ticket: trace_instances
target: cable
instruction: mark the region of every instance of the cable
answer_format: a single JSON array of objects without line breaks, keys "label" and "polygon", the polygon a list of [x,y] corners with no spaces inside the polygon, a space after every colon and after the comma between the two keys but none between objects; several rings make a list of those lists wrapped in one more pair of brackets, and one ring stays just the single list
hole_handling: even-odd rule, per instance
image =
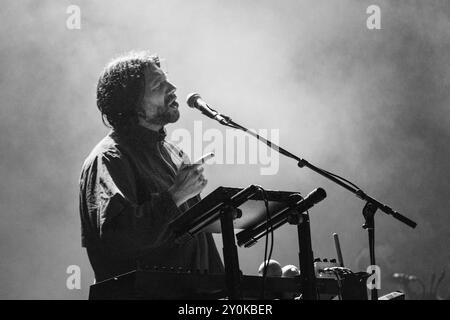
[{"label": "cable", "polygon": [[[265,297],[265,284],[267,276],[268,266],[269,262],[267,258],[267,254],[268,242],[269,241],[268,237],[268,233],[266,233],[265,245],[263,265],[263,272],[262,287],[261,298],[264,299]],[[263,199],[265,199],[264,189],[262,187],[258,187],[262,195]],[[270,220],[269,219],[269,217],[266,211],[266,221]]]},{"label": "cable", "polygon": [[339,300],[343,300],[343,298],[342,284],[339,274],[336,270],[335,270],[333,270],[333,274],[335,275],[337,281],[338,287],[338,298]]},{"label": "cable", "polygon": [[341,275],[344,277],[347,275],[350,275],[354,273],[349,269],[344,267],[330,267],[328,268],[324,268],[323,271],[329,273],[333,273],[333,274],[336,278],[338,286],[338,298],[339,300],[343,300],[343,289]]},{"label": "cable", "polygon": [[[258,188],[260,191],[265,205],[266,211],[266,216],[267,226],[265,245],[264,257],[263,268],[262,283],[262,287],[261,298],[264,299],[265,297],[265,284],[267,277],[268,267],[270,260],[272,256],[274,243],[274,234],[273,229],[270,223],[270,217],[269,203],[267,193],[262,187],[258,186]],[[271,235],[271,244],[269,254],[267,254],[269,238],[269,232]]]},{"label": "cable", "polygon": [[349,184],[355,188],[359,190],[360,190],[360,187],[348,180],[338,175],[323,169],[317,167],[318,170],[330,175],[342,181],[343,182],[347,182],[345,183]]},{"label": "cable", "polygon": [[[269,262],[272,256],[274,244],[274,233],[273,226],[271,223],[269,227],[268,225],[268,232],[270,231],[271,236],[271,240],[270,242],[271,244],[268,258]],[[264,200],[266,210],[266,214],[269,221],[271,218],[271,216],[269,208],[269,203],[267,193],[263,188]]]},{"label": "cable", "polygon": [[[224,115],[220,115],[226,120],[226,123],[221,123],[224,125],[236,129],[241,130],[253,136],[258,140],[265,143],[268,147],[273,149],[289,158],[293,159],[298,161],[300,167],[305,166],[305,162],[308,163],[303,159],[301,159],[280,147],[268,140],[240,125],[234,122],[230,117]],[[312,166],[316,169],[309,167],[310,169],[315,170],[326,177],[330,179],[330,177],[334,178],[338,180],[345,185],[350,189],[354,188],[358,190],[356,190],[356,194],[363,193],[362,189],[358,186],[352,182],[338,175],[318,167]],[[355,193],[354,189],[349,191],[351,191]]]}]

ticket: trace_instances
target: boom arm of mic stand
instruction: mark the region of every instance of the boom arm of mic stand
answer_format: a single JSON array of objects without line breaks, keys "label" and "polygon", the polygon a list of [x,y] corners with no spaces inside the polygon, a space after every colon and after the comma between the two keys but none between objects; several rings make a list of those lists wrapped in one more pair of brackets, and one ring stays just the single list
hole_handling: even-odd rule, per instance
[{"label": "boom arm of mic stand", "polygon": [[399,213],[388,206],[367,195],[360,189],[355,188],[345,183],[329,173],[311,164],[304,159],[298,157],[261,136],[254,132],[234,122],[230,117],[224,115],[220,115],[225,119],[227,123],[220,122],[221,124],[232,128],[241,130],[253,136],[260,141],[264,142],[269,147],[275,150],[281,154],[297,161],[300,168],[306,167],[330,180],[351,192],[361,199],[374,205],[378,209],[389,215],[412,228],[416,228],[417,223]]}]

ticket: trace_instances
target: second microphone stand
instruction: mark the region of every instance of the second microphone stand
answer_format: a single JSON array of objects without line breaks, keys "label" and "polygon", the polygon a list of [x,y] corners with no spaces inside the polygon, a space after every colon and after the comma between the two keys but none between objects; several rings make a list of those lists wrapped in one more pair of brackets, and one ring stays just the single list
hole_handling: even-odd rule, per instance
[{"label": "second microphone stand", "polygon": [[[301,168],[306,167],[328,179],[351,192],[356,196],[366,202],[366,204],[363,210],[363,216],[365,220],[363,228],[368,230],[369,243],[370,259],[371,265],[375,265],[375,222],[374,217],[375,213],[378,209],[412,228],[416,227],[417,223],[370,196],[361,190],[358,186],[347,180],[337,175],[317,167],[313,165],[306,160],[299,157],[291,153],[252,131],[236,123],[228,116],[217,113],[215,120],[219,121],[222,125],[243,131],[253,136],[260,141],[264,142],[269,147],[275,150],[281,154],[297,161],[297,165]],[[378,298],[377,288],[375,288],[371,290],[371,300],[377,300]]]}]

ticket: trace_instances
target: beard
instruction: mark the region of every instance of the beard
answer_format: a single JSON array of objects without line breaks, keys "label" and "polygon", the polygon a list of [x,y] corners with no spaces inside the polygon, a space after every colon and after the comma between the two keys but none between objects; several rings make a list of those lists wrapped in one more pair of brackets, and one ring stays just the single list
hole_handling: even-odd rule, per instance
[{"label": "beard", "polygon": [[165,104],[164,106],[158,107],[156,115],[151,119],[147,119],[148,122],[154,124],[161,125],[165,125],[170,123],[174,123],[179,120],[180,115],[179,111],[177,108],[169,106],[170,105]]},{"label": "beard", "polygon": [[180,114],[178,109],[174,109],[170,108],[163,111],[159,117],[160,120],[163,125],[170,123],[174,123],[179,120]]}]

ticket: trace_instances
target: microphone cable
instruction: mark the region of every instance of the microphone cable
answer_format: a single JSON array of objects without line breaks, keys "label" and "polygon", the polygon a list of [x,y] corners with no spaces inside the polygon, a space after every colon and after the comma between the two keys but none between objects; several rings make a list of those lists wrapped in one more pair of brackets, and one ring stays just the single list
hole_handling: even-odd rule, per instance
[{"label": "microphone cable", "polygon": [[[265,300],[265,286],[266,282],[269,263],[271,259],[273,253],[274,239],[274,231],[272,225],[270,224],[271,214],[270,215],[268,196],[266,190],[259,186],[258,187],[260,192],[263,199],[266,211],[266,218],[267,226],[265,243],[264,258],[263,267],[262,284],[261,295],[261,299]],[[270,249],[268,254],[268,252],[269,232],[270,234]]]}]

